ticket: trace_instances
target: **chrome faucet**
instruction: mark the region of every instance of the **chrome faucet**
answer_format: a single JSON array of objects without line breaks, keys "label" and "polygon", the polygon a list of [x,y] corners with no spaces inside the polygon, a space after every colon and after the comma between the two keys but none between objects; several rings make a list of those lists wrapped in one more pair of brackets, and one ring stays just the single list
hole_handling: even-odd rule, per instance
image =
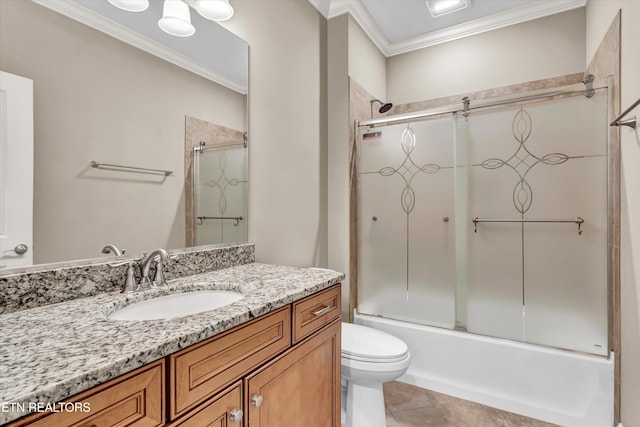
[{"label": "chrome faucet", "polygon": [[126,250],[121,250],[116,246],[112,244],[109,244],[103,247],[101,252],[105,254],[113,253],[116,256],[120,256],[124,254]]},{"label": "chrome faucet", "polygon": [[[144,257],[140,263],[141,276],[140,283],[140,288],[144,289],[152,287],[161,286],[166,284],[162,270],[162,263],[171,257],[165,249],[160,248],[153,251]],[[156,263],[156,272],[153,281],[149,278],[151,263],[155,261]]]}]

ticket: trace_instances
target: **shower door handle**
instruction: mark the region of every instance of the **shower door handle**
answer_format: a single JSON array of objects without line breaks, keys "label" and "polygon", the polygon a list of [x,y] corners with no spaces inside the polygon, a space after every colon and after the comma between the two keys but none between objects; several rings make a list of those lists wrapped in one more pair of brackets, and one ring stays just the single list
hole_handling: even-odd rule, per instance
[{"label": "shower door handle", "polygon": [[10,250],[7,250],[7,252],[13,252],[17,254],[17,255],[21,255],[25,254],[28,250],[28,246],[24,244],[17,244],[14,249]]}]

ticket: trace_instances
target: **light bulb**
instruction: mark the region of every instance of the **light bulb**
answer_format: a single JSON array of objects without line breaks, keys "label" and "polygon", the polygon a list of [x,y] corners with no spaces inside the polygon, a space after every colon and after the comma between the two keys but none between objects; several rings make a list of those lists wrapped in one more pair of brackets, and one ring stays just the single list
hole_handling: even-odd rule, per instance
[{"label": "light bulb", "polygon": [[168,34],[180,37],[189,37],[195,33],[195,28],[191,23],[189,6],[181,0],[164,0],[163,13],[163,17],[158,22],[159,27]]},{"label": "light bulb", "polygon": [[229,0],[197,0],[194,7],[200,15],[207,19],[215,21],[224,21],[230,19],[234,13],[233,7],[229,4]]},{"label": "light bulb", "polygon": [[124,10],[132,12],[141,12],[146,10],[149,6],[149,0],[108,0],[112,5]]}]

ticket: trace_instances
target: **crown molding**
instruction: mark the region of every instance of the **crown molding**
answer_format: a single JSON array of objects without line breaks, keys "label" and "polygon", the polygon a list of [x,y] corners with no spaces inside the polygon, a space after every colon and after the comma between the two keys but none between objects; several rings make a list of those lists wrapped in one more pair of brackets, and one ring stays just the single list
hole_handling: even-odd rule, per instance
[{"label": "crown molding", "polygon": [[244,95],[248,92],[247,85],[224,76],[212,70],[176,51],[168,48],[160,43],[144,36],[75,3],[65,0],[32,0],[33,2],[63,15],[111,36],[121,41],[131,45],[200,76]]},{"label": "crown molding", "polygon": [[330,19],[344,14],[349,13],[383,54],[388,57],[463,38],[559,13],[586,6],[587,0],[558,0],[539,2],[454,26],[428,33],[396,43],[390,42],[377,25],[360,0],[308,0],[325,18]]}]

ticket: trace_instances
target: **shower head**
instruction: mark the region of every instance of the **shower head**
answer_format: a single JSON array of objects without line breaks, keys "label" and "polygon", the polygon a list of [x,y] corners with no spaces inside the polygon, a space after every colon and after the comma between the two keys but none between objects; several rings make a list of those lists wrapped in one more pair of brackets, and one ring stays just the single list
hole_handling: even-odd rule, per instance
[{"label": "shower head", "polygon": [[381,101],[377,99],[374,99],[369,102],[373,105],[374,101],[382,105],[381,106],[378,111],[381,114],[388,112],[393,106],[393,104],[391,103],[384,103]]}]

